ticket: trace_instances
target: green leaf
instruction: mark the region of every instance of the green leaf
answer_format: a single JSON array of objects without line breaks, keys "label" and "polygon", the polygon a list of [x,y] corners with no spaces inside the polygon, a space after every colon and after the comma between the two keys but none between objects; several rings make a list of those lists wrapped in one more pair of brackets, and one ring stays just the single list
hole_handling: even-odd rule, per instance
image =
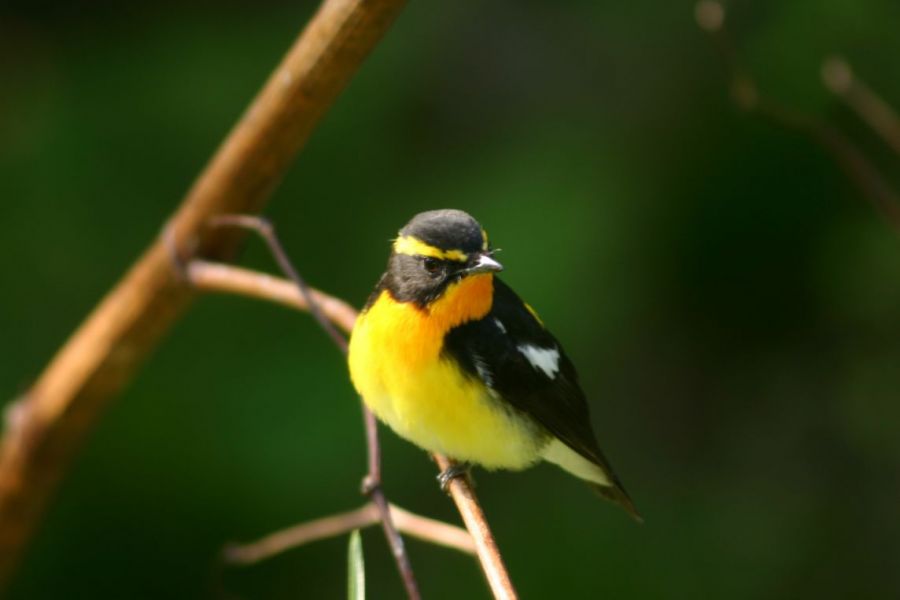
[{"label": "green leaf", "polygon": [[348,550],[348,600],[365,600],[365,570],[362,545],[360,532],[357,528],[350,535]]}]

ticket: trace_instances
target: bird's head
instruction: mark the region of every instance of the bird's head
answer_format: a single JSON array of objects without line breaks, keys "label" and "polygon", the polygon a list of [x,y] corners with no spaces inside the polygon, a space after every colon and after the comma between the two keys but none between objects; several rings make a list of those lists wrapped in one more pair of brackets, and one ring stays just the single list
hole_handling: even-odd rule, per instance
[{"label": "bird's head", "polygon": [[473,291],[490,286],[493,273],[501,271],[503,266],[494,259],[486,232],[474,218],[460,210],[445,209],[420,213],[401,229],[394,243],[384,283],[395,299],[402,302],[413,302],[424,308],[445,297],[450,289],[468,296],[466,288],[471,287]]}]

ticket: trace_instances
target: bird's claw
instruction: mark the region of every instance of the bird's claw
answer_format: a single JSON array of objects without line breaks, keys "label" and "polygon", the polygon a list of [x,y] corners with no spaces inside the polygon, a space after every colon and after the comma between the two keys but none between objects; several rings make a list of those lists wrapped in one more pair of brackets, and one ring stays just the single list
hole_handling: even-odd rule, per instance
[{"label": "bird's claw", "polygon": [[454,463],[437,475],[436,477],[440,485],[441,490],[445,493],[449,493],[449,486],[453,479],[461,477],[468,479],[470,479],[470,473],[471,465],[468,463]]},{"label": "bird's claw", "polygon": [[361,483],[361,493],[365,496],[371,496],[380,486],[380,482],[375,478],[371,475],[366,475],[363,479]]}]

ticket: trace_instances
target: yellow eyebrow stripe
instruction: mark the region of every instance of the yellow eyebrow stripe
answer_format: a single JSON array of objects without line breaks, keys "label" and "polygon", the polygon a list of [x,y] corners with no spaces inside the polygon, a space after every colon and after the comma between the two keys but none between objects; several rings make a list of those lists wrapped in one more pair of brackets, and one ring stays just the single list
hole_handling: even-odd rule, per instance
[{"label": "yellow eyebrow stripe", "polygon": [[396,239],[393,244],[394,253],[415,256],[425,256],[442,260],[448,260],[460,262],[464,262],[468,260],[467,254],[455,249],[445,251],[430,245],[412,236],[401,236]]}]

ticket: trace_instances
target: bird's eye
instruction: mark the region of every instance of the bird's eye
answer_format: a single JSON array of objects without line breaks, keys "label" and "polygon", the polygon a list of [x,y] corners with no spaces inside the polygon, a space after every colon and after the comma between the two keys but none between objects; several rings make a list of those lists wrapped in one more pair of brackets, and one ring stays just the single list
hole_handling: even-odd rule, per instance
[{"label": "bird's eye", "polygon": [[441,266],[439,260],[430,257],[426,257],[423,261],[423,265],[428,273],[433,275],[437,274],[440,270]]}]

